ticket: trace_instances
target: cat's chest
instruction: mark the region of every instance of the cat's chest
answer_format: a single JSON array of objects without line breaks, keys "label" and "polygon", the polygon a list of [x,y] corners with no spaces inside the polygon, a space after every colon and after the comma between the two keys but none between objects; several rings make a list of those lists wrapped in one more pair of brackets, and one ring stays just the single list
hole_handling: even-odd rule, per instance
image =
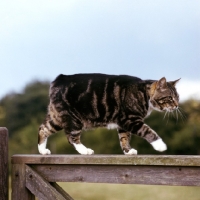
[{"label": "cat's chest", "polygon": [[146,118],[150,115],[153,110],[153,107],[150,101],[149,104],[149,105],[146,116],[144,117]]}]

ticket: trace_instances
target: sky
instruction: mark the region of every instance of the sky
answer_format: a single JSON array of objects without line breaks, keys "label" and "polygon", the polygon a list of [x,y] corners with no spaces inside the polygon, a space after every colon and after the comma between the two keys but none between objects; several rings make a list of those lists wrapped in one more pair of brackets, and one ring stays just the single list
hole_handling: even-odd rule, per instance
[{"label": "sky", "polygon": [[90,73],[125,74],[139,77],[143,79],[149,79],[158,80],[163,77],[170,81],[182,78],[177,85],[177,89],[180,95],[182,102],[190,97],[200,99],[200,0],[94,0],[59,0],[55,1],[51,0],[0,0],[0,98],[12,92],[21,92],[26,85],[34,80],[45,81],[53,81],[57,75],[62,74]]}]

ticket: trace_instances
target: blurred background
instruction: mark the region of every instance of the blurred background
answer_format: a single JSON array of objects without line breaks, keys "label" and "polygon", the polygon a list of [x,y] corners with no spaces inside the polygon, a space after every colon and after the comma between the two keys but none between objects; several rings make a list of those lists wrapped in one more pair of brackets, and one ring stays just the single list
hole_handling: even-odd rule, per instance
[{"label": "blurred background", "polygon": [[[161,136],[168,146],[168,150],[161,154],[191,155],[200,155],[200,24],[200,0],[194,0],[189,1],[183,0],[165,0],[161,1],[157,0],[148,1],[144,0],[137,1],[133,0],[98,0],[94,1],[62,0],[55,1],[49,0],[41,0],[29,1],[21,0],[9,1],[1,0],[0,5],[0,125],[9,128],[9,150],[10,155],[18,153],[37,153],[37,135],[39,126],[45,118],[48,102],[48,94],[49,84],[58,74],[92,73],[125,74],[139,77],[143,79],[153,79],[157,80],[164,76],[169,80],[181,79],[177,86],[180,97],[180,109],[182,113],[178,118],[172,115],[164,117],[164,113],[153,112],[146,122]],[[93,149],[98,154],[122,154],[119,144],[117,132],[104,129],[84,132],[82,139],[84,144]],[[48,144],[53,154],[64,154],[76,153],[68,143],[63,132],[51,137]],[[139,154],[159,154],[148,143],[140,138],[132,136],[132,147],[137,149]],[[108,133],[110,138],[109,142],[105,142]]]}]

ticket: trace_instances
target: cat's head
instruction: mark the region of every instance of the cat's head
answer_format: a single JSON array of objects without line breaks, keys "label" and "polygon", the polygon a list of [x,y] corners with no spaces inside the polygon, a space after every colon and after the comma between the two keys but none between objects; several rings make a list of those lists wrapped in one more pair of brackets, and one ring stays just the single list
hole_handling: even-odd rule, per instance
[{"label": "cat's head", "polygon": [[171,112],[174,110],[178,109],[179,97],[175,87],[176,84],[180,79],[173,81],[167,82],[165,76],[158,81],[155,81],[155,82],[151,84],[150,91],[150,103],[154,110],[163,111]]}]

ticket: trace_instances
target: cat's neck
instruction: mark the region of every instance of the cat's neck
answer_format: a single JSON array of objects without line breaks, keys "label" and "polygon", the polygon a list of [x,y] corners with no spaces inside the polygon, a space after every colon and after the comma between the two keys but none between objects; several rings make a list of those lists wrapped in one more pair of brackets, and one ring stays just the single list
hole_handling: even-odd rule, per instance
[{"label": "cat's neck", "polygon": [[149,116],[154,109],[152,104],[151,103],[149,99],[149,105],[148,109],[147,114],[145,117],[145,118]]},{"label": "cat's neck", "polygon": [[146,88],[149,101],[148,102],[148,108],[147,113],[145,118],[148,117],[155,108],[153,106],[150,100],[154,92],[154,84],[152,84],[156,82],[155,81],[149,80],[148,80],[146,84]]}]

